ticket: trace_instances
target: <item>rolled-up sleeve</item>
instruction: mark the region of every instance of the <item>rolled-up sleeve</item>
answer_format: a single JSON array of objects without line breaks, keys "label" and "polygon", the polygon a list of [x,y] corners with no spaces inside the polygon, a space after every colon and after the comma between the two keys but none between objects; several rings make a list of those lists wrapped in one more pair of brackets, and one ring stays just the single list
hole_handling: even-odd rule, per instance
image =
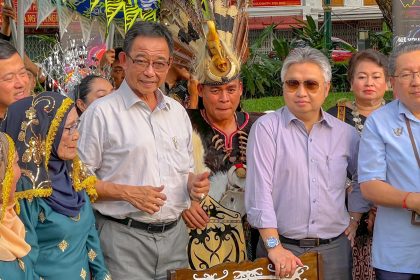
[{"label": "rolled-up sleeve", "polygon": [[350,150],[351,151],[349,159],[348,168],[348,172],[352,177],[352,190],[348,196],[348,208],[350,212],[363,213],[367,212],[371,208],[372,204],[362,196],[362,195],[358,181],[358,174],[357,170],[358,166],[358,155],[360,140],[360,138],[355,129],[351,135],[351,140],[352,138]]},{"label": "rolled-up sleeve", "polygon": [[247,149],[247,172],[245,194],[245,203],[248,221],[253,227],[260,228],[277,228],[277,218],[274,210],[272,194],[273,184],[274,166],[276,155],[276,142],[275,140],[277,133],[274,131],[276,127],[273,120],[276,117],[267,115],[260,118],[251,128]]},{"label": "rolled-up sleeve", "polygon": [[359,151],[358,166],[358,182],[360,183],[373,180],[386,180],[386,157],[385,144],[379,132],[374,118],[371,116],[366,120],[363,131],[360,143]]}]

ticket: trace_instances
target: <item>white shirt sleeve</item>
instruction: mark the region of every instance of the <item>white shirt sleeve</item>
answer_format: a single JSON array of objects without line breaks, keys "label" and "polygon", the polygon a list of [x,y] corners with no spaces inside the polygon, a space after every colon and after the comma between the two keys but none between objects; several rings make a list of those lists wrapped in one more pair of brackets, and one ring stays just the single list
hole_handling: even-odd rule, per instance
[{"label": "white shirt sleeve", "polygon": [[96,106],[91,106],[82,114],[79,129],[80,136],[78,142],[78,152],[80,159],[84,162],[91,172],[96,173],[96,170],[100,168],[102,163],[102,159],[103,145],[106,140],[105,125],[103,118],[101,118],[101,111],[97,110]]}]

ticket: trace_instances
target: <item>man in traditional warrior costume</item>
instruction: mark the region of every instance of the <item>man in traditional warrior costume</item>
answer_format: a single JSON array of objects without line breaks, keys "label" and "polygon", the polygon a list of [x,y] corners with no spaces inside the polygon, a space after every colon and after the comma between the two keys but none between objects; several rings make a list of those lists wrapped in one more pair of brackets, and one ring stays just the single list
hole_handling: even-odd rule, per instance
[{"label": "man in traditional warrior costume", "polygon": [[[201,203],[193,201],[190,209],[184,211],[183,216],[185,222],[191,229],[188,250],[190,266],[194,269],[204,269],[226,261],[240,261],[253,258],[252,250],[246,252],[245,244],[250,242],[250,236],[244,237],[242,221],[245,215],[244,198],[244,187],[246,172],[246,149],[248,134],[252,124],[259,115],[237,111],[243,88],[240,78],[240,70],[247,45],[246,20],[244,3],[229,7],[222,1],[207,1],[203,7],[166,1],[162,5],[162,20],[173,33],[178,61],[187,60],[188,54],[192,55],[194,74],[198,81],[198,94],[202,99],[198,110],[188,110],[194,132],[193,143],[196,171],[208,168],[211,172],[211,186],[209,196],[202,199]],[[198,20],[191,16],[191,11],[200,10]],[[250,233],[249,227],[245,232]],[[201,23],[205,24],[203,29]]]}]

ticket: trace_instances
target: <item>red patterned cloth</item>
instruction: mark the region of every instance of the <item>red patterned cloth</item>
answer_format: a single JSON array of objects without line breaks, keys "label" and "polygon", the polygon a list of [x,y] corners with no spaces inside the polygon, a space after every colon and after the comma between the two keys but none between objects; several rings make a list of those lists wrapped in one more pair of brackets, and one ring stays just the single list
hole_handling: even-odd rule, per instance
[{"label": "red patterned cloth", "polygon": [[353,249],[353,270],[352,272],[353,276],[353,280],[375,280],[375,273],[373,268],[371,265],[371,258],[372,236],[364,234],[366,235],[357,236],[355,239],[355,243]]}]

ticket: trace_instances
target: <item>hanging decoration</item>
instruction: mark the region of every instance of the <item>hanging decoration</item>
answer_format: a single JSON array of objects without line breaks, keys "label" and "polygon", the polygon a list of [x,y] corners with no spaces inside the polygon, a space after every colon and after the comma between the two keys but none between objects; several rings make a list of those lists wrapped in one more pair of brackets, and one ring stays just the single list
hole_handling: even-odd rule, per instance
[{"label": "hanging decoration", "polygon": [[37,28],[39,28],[40,24],[56,9],[56,5],[54,4],[50,1],[37,1],[37,12],[38,10],[37,19]]},{"label": "hanging decoration", "polygon": [[65,32],[66,33],[67,32],[67,28],[71,22],[75,12],[70,9],[67,7],[62,5],[60,1],[57,1],[57,10],[59,21],[58,20],[59,26],[60,38],[62,38]]}]

